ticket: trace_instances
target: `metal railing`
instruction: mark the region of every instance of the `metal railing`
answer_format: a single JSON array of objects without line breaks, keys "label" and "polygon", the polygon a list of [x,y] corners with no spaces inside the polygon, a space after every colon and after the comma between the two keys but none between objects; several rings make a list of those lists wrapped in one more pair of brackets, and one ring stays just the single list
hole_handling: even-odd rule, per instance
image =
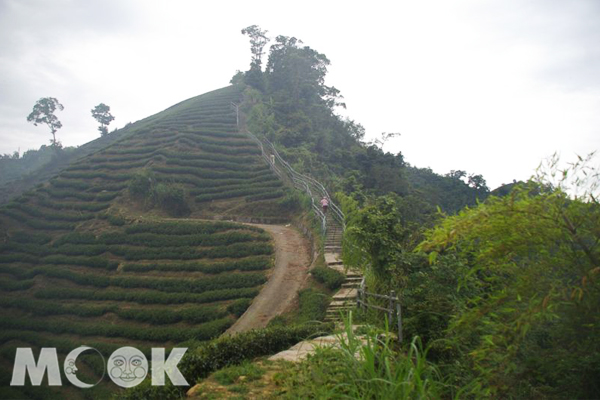
[{"label": "metal railing", "polygon": [[[313,178],[304,174],[299,173],[293,169],[289,163],[281,157],[273,144],[266,138],[259,138],[248,130],[244,128],[244,131],[252,140],[256,142],[261,151],[261,156],[269,166],[272,171],[281,179],[298,189],[305,192],[311,198],[311,207],[321,224],[323,235],[327,233],[327,218],[321,209],[318,201],[322,198],[326,198],[329,203],[329,208],[334,219],[344,230],[345,226],[345,220],[344,215],[340,208],[332,201],[328,192],[322,184]],[[238,126],[238,130],[242,131],[239,114],[239,106],[232,102],[231,105],[236,111],[236,121]]]}]

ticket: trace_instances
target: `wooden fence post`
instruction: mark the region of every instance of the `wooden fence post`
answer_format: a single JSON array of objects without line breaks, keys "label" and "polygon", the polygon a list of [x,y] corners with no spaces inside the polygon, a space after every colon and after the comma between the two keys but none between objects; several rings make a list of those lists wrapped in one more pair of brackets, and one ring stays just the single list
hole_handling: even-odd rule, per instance
[{"label": "wooden fence post", "polygon": [[398,338],[400,343],[403,341],[402,322],[401,305],[399,301],[396,303],[396,307],[398,330]]},{"label": "wooden fence post", "polygon": [[394,306],[395,300],[394,302],[395,296],[395,291],[392,290],[390,293],[388,312],[388,327],[391,327],[393,323],[393,314]]}]

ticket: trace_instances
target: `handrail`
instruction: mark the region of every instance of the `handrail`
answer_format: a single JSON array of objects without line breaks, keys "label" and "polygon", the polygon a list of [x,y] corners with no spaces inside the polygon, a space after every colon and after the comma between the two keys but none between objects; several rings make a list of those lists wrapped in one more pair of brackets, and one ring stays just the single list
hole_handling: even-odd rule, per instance
[{"label": "handrail", "polygon": [[[322,231],[324,235],[327,230],[327,218],[315,201],[315,196],[313,193],[317,192],[320,198],[324,197],[328,199],[330,208],[334,219],[345,229],[345,218],[343,212],[332,200],[324,186],[317,180],[309,176],[299,173],[293,169],[289,163],[281,157],[275,147],[268,139],[264,138],[260,139],[247,129],[244,129],[245,133],[254,141],[258,144],[261,151],[261,156],[269,166],[281,179],[285,181],[284,174],[276,165],[275,160],[277,160],[283,167],[286,176],[293,186],[307,193],[311,199],[311,206],[316,216],[321,222]],[[239,106],[231,101],[231,106],[236,110],[236,120],[238,128],[241,132],[239,113]],[[265,149],[265,144],[269,147],[270,155]]]}]

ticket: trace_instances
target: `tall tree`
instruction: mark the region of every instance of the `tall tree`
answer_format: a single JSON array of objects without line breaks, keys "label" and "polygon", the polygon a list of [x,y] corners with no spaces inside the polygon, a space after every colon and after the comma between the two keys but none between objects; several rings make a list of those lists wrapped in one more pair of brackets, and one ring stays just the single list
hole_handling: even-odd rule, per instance
[{"label": "tall tree", "polygon": [[110,114],[110,107],[104,104],[105,103],[101,103],[91,110],[93,118],[97,120],[100,124],[98,129],[103,137],[108,134],[108,125],[116,118]]},{"label": "tall tree", "polygon": [[263,49],[270,39],[265,35],[269,32],[267,30],[263,30],[257,25],[252,25],[248,27],[241,30],[242,35],[248,35],[250,39],[252,56],[251,69],[256,69],[260,70],[262,63],[262,57],[264,53]]},{"label": "tall tree", "polygon": [[302,41],[292,37],[280,36],[276,37],[276,43],[271,46],[266,72],[270,91],[275,94],[280,93],[282,98],[288,99],[288,103],[295,103],[305,107],[310,107],[315,104],[320,103],[331,109],[337,106],[346,106],[340,101],[342,97],[338,89],[324,85],[325,78],[330,61],[325,55],[314,50],[307,46],[301,47]]},{"label": "tall tree", "polygon": [[51,97],[46,97],[38,100],[34,106],[32,111],[27,118],[27,122],[32,122],[36,126],[39,124],[46,124],[50,129],[53,137],[51,141],[52,146],[56,147],[58,143],[55,135],[58,129],[62,128],[62,124],[54,114],[57,109],[61,111],[64,110],[64,106],[55,98]]}]

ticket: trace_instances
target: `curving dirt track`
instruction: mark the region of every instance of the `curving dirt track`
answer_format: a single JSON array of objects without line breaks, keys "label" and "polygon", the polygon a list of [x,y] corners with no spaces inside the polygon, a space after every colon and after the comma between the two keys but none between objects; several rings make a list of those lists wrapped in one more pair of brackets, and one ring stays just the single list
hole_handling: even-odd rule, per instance
[{"label": "curving dirt track", "polygon": [[297,296],[298,291],[306,279],[311,260],[310,247],[308,240],[299,232],[291,226],[250,224],[261,228],[270,233],[274,237],[275,253],[275,264],[268,281],[246,312],[224,333],[231,334],[265,327],[271,319],[285,311],[293,302]]}]

